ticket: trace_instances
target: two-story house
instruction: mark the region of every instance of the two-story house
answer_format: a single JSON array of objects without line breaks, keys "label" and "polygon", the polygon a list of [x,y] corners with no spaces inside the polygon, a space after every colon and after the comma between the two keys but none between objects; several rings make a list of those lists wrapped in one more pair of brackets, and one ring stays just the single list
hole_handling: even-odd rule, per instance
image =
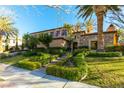
[{"label": "two-story house", "polygon": [[[74,34],[74,43],[73,43],[75,48],[77,47],[81,47],[86,46],[90,48],[91,49],[97,49],[97,37],[98,33],[96,32],[89,32],[83,31],[79,30],[81,31],[76,31],[72,34]],[[68,31],[63,27],[58,27],[60,28],[56,28],[42,31],[31,33],[31,35],[37,36],[41,33],[48,33],[52,35],[54,39],[50,44],[50,47],[67,47],[65,48],[69,47],[68,45],[68,41],[67,37],[68,35]],[[104,40],[105,46],[116,45],[118,44],[118,41],[117,30],[115,26],[111,24],[105,32],[103,32],[104,36]],[[42,44],[40,44],[36,46],[39,47],[37,48],[44,47],[44,45]]]}]

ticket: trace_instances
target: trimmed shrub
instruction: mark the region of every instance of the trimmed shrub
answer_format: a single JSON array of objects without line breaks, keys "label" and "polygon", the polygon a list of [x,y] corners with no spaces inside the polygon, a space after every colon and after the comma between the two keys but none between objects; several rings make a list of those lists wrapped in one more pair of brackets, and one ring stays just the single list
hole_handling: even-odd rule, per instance
[{"label": "trimmed shrub", "polygon": [[30,61],[34,62],[37,61],[35,62],[40,62],[42,65],[43,66],[49,63],[50,61],[50,54],[44,53],[39,53],[38,56],[34,56],[29,59]]},{"label": "trimmed shrub", "polygon": [[85,55],[84,57],[83,53],[80,53],[76,55],[73,59],[74,65],[77,67],[83,67],[81,66],[86,65],[85,59]]},{"label": "trimmed shrub", "polygon": [[105,47],[105,50],[109,52],[116,51],[124,52],[124,46],[107,46],[109,47]]},{"label": "trimmed shrub", "polygon": [[4,53],[0,54],[0,59],[8,58],[9,57],[9,53]]},{"label": "trimmed shrub", "polygon": [[50,48],[49,49],[49,53],[52,54],[61,56],[66,52],[66,48],[54,47]]},{"label": "trimmed shrub", "polygon": [[33,51],[38,52],[42,52],[46,53],[47,52],[45,48],[35,48],[37,49],[33,49]]},{"label": "trimmed shrub", "polygon": [[73,54],[74,56],[78,54],[79,53],[84,53],[86,56],[89,51],[89,49],[75,49],[73,52]]},{"label": "trimmed shrub", "polygon": [[22,60],[24,61],[21,61],[15,64],[15,66],[26,69],[31,70],[39,69],[41,67],[41,63],[37,62],[31,62],[27,60]]},{"label": "trimmed shrub", "polygon": [[37,55],[37,52],[33,51],[25,51],[27,52],[22,53],[23,56],[28,57]]},{"label": "trimmed shrub", "polygon": [[80,49],[83,49],[81,48],[85,49],[89,49],[89,47],[87,46],[79,46]]},{"label": "trimmed shrub", "polygon": [[56,60],[59,56],[60,55],[52,55],[51,58],[52,61]]},{"label": "trimmed shrub", "polygon": [[122,53],[120,52],[91,52],[86,56],[89,57],[118,57],[122,56]]},{"label": "trimmed shrub", "polygon": [[76,67],[67,67],[56,65],[49,65],[46,70],[46,72],[47,74],[56,76],[60,77],[71,80],[80,80],[82,76],[82,74],[83,74],[81,69]]},{"label": "trimmed shrub", "polygon": [[0,54],[0,59],[8,58],[14,56],[22,54],[19,52],[14,52],[12,53],[7,52]]},{"label": "trimmed shrub", "polygon": [[87,72],[87,66],[85,60],[84,62],[84,57],[83,53],[81,53],[77,55],[72,59],[75,65],[76,66],[71,67],[67,66],[63,66],[63,64],[67,63],[68,60],[70,60],[66,58],[70,58],[71,55],[68,56],[70,57],[65,58],[67,59],[62,60],[56,64],[52,65],[48,65],[47,70],[46,68],[46,73],[50,75],[52,75],[60,77],[71,80],[75,80],[78,81],[82,79],[82,77],[84,77]]}]

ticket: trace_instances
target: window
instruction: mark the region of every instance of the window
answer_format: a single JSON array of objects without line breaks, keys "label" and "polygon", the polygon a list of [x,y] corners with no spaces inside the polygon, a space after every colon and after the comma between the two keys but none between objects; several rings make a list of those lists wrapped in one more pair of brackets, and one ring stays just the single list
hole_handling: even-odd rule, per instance
[{"label": "window", "polygon": [[15,43],[15,40],[13,40],[13,43]]},{"label": "window", "polygon": [[57,31],[56,34],[56,36],[59,36],[60,35],[60,31]]},{"label": "window", "polygon": [[65,30],[62,31],[62,36],[66,36],[67,35],[67,31]]},{"label": "window", "polygon": [[51,35],[54,36],[54,32],[50,32]]}]

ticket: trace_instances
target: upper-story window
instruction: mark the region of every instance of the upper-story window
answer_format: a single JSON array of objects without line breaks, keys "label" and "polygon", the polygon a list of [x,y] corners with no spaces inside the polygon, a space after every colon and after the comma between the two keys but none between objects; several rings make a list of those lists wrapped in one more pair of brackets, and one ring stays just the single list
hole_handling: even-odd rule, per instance
[{"label": "upper-story window", "polygon": [[67,36],[67,30],[63,30],[61,35],[63,36]]},{"label": "upper-story window", "polygon": [[51,35],[54,36],[54,32],[50,32]]},{"label": "upper-story window", "polygon": [[60,35],[60,31],[56,31],[56,36],[59,36]]}]

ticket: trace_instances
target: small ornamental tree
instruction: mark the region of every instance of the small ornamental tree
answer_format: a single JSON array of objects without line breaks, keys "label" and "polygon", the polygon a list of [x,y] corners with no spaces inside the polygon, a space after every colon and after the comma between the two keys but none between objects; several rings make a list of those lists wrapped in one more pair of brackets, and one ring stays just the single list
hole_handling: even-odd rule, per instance
[{"label": "small ornamental tree", "polygon": [[[51,35],[47,33],[41,33],[39,36],[39,41],[43,44],[45,45],[47,53],[48,52],[49,54],[49,50],[50,44],[51,43],[53,39],[52,35]],[[49,62],[51,62],[51,58],[52,58],[50,54],[50,58]]]},{"label": "small ornamental tree", "polygon": [[29,40],[31,42],[28,42],[28,45],[29,43],[28,48],[31,49],[37,48],[37,45],[39,42],[38,38],[34,37],[35,36],[30,35]]},{"label": "small ornamental tree", "polygon": [[27,33],[27,35],[26,33],[23,37],[23,43],[24,47],[29,48],[27,49],[32,49],[37,48],[37,45],[39,42],[38,38],[35,37]]},{"label": "small ornamental tree", "polygon": [[39,41],[43,44],[45,45],[46,49],[48,49],[50,45],[50,43],[51,43],[53,39],[52,35],[51,35],[47,33],[41,33],[39,36]]},{"label": "small ornamental tree", "polygon": [[28,48],[29,46],[28,47],[29,43],[28,45],[29,41],[30,35],[27,33],[23,35],[23,39],[22,44],[24,47],[24,48]]},{"label": "small ornamental tree", "polygon": [[71,52],[73,52],[73,43],[74,37],[73,30],[73,26],[70,24],[64,24],[64,28],[67,30],[68,34],[67,35],[67,39],[69,40],[70,46],[69,47],[71,48]]}]

